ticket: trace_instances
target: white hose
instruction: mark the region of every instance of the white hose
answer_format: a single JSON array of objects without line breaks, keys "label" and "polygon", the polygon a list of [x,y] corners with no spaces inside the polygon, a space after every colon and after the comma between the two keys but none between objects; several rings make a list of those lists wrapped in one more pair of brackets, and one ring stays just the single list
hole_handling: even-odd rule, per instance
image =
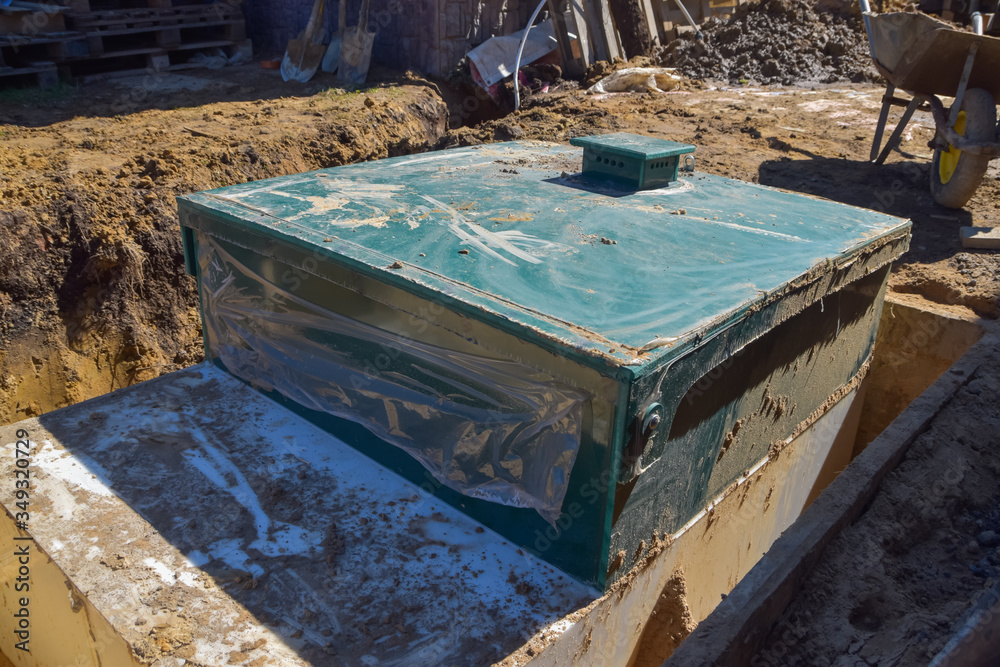
[{"label": "white hose", "polygon": [[703,39],[703,35],[698,25],[691,16],[681,0],[675,0],[675,2],[685,17],[691,27],[695,29],[697,39]]},{"label": "white hose", "polygon": [[519,109],[520,100],[519,93],[519,72],[522,53],[531,27],[547,0],[541,0],[531,16],[522,36],[517,52],[514,65],[514,75],[515,111]]}]

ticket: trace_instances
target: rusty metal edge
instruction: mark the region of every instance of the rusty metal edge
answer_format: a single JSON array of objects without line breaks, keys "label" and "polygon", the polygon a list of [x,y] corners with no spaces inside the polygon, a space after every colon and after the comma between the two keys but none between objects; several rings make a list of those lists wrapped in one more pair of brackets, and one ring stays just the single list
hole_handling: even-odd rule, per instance
[{"label": "rusty metal edge", "polygon": [[916,399],[852,462],[791,527],[786,530],[750,572],[664,663],[662,667],[682,667],[698,665],[747,665],[760,648],[777,620],[793,598],[802,581],[820,559],[826,546],[848,525],[861,515],[876,495],[882,481],[900,462],[912,443],[929,428],[932,421],[962,387],[971,382],[988,352],[1000,344],[1000,330],[990,326],[979,341]]}]

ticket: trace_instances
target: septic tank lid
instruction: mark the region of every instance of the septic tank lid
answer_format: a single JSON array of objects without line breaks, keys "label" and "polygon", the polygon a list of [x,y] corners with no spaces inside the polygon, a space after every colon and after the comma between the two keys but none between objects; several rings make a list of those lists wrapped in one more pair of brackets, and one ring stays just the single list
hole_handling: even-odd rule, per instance
[{"label": "septic tank lid", "polygon": [[[582,171],[584,175],[602,175],[625,181],[638,190],[660,187],[676,180],[681,160],[696,150],[695,146],[657,138],[625,133],[608,134],[571,138],[570,144],[584,148]],[[690,160],[693,165],[693,156]]]}]

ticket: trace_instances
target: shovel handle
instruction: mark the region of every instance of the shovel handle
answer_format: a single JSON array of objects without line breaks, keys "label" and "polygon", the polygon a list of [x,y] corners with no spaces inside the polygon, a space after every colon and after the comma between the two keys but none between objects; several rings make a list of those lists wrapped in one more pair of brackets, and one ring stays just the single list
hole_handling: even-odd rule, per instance
[{"label": "shovel handle", "polygon": [[325,0],[315,0],[305,31],[307,35],[312,35],[315,25],[322,15],[325,4]]},{"label": "shovel handle", "polygon": [[363,29],[367,32],[367,27],[370,5],[370,0],[362,0],[361,6],[359,10],[359,15],[358,26],[359,30]]}]

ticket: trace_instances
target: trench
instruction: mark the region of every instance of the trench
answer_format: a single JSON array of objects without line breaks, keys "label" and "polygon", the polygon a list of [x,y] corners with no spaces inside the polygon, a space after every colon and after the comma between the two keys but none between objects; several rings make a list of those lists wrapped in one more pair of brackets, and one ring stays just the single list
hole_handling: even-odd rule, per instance
[{"label": "trench", "polygon": [[[254,66],[156,79],[159,95],[133,94],[148,82],[123,78],[75,92],[70,104],[55,104],[43,114],[6,117],[9,108],[0,100],[0,171],[6,180],[0,185],[0,414],[0,425],[33,417],[198,363],[203,359],[198,304],[193,282],[185,274],[174,198],[179,195],[273,177],[462,145],[517,138],[524,132],[505,120],[510,104],[496,104],[471,82],[439,83],[411,76],[381,82],[354,93],[323,83],[290,94],[280,83],[260,83]],[[25,99],[46,105],[44,92]],[[76,115],[86,107],[87,118]]]},{"label": "trench", "polygon": [[[960,359],[977,342],[985,335],[986,330],[975,315],[962,309],[950,309],[903,295],[889,294],[883,308],[853,449],[852,459],[858,455],[880,434],[919,396]],[[682,573],[677,573],[663,588],[632,660],[631,667],[659,667],[697,626],[691,617]]]}]

